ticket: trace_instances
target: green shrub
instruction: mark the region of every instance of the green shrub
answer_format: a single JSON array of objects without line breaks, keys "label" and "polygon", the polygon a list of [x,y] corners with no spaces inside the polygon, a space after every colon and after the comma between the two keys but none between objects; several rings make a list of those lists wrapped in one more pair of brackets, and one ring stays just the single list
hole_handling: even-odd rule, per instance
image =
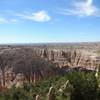
[{"label": "green shrub", "polygon": [[[55,92],[56,100],[100,100],[100,88],[98,88],[98,82],[96,78],[95,77],[95,73],[93,72],[89,72],[89,73],[77,71],[73,71],[71,72],[64,74],[66,75],[60,76],[50,77],[49,79],[38,82],[34,84],[35,83],[26,83],[22,86],[24,87],[17,88],[14,86],[7,92],[0,92],[0,100],[35,100],[35,97],[37,94],[41,96],[41,100],[46,100],[47,98],[47,94],[49,90],[49,89],[51,86],[55,87]],[[59,92],[59,89],[63,87],[63,85],[67,82],[65,81],[69,80],[69,82],[63,90],[62,92]]]}]

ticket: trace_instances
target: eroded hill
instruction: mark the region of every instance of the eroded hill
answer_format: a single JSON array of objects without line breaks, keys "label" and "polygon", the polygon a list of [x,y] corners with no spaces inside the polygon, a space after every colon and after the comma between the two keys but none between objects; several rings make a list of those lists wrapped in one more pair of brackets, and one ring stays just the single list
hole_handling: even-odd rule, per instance
[{"label": "eroded hill", "polygon": [[82,45],[80,47],[79,43],[78,45],[61,45],[56,46],[48,44],[50,45],[48,45],[28,46],[1,46],[0,49],[0,86],[8,87],[9,88],[14,85],[16,86],[20,86],[24,83],[23,82],[29,81],[27,82],[34,82],[34,83],[43,79],[45,79],[51,76],[59,74],[62,74],[68,71],[70,67],[71,68],[77,67],[79,68],[83,68],[87,70],[95,70],[97,66],[98,66],[100,62],[100,58],[98,53],[95,51],[100,49],[98,44],[97,49],[92,49],[95,47],[88,46],[87,50],[86,51],[86,46]]}]

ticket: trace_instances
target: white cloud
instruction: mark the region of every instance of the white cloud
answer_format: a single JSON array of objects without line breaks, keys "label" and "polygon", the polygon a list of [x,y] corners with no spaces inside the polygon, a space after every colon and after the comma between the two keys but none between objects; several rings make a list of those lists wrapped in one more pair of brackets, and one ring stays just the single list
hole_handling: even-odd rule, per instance
[{"label": "white cloud", "polygon": [[7,19],[3,17],[0,17],[0,24],[4,24],[15,23],[19,20],[16,19]]},{"label": "white cloud", "polygon": [[72,2],[72,8],[68,9],[65,9],[61,12],[66,15],[71,15],[84,16],[100,16],[100,9],[93,4],[93,0],[74,0],[76,1]]},{"label": "white cloud", "polygon": [[39,22],[46,22],[50,20],[51,19],[49,15],[48,15],[46,11],[43,10],[29,14],[17,14],[17,16],[20,16],[22,18],[34,21]]},{"label": "white cloud", "polygon": [[0,20],[0,24],[7,23],[8,23],[8,19],[7,21],[6,19],[1,17]]},{"label": "white cloud", "polygon": [[0,24],[6,24],[17,23],[20,19],[25,20],[29,20],[39,22],[47,22],[51,20],[51,18],[45,10],[41,10],[37,12],[32,12],[34,13],[25,11],[21,13],[16,13],[13,11],[8,11],[10,10],[6,11],[4,13],[3,12],[1,17],[0,15]]},{"label": "white cloud", "polygon": [[15,23],[19,21],[16,19],[10,19],[10,22]]}]

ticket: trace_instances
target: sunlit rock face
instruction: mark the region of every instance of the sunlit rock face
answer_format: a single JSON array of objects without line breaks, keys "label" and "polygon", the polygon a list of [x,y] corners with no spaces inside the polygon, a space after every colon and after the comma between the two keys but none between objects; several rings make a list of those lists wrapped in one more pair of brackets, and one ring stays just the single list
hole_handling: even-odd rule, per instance
[{"label": "sunlit rock face", "polygon": [[[60,64],[59,65],[59,67],[69,66],[72,67],[79,67],[77,66],[81,67],[92,68],[92,69],[96,67],[97,65],[98,64],[99,64],[100,59],[98,59],[97,54],[92,53],[84,51],[78,51],[74,50],[68,51],[52,50],[51,51],[49,50],[45,52],[47,54],[45,54],[47,58],[53,62]],[[45,56],[44,57],[45,59]]]},{"label": "sunlit rock face", "polygon": [[0,49],[0,86],[10,88],[14,85],[17,87],[22,86],[23,83],[27,82],[31,82],[35,83],[39,81],[58,74],[63,74],[65,71],[61,69],[65,68],[65,70],[68,66],[72,68],[75,67],[79,67],[95,69],[95,68],[100,61],[99,57],[96,56],[98,55],[89,52],[78,50],[68,50],[50,49],[46,48],[32,47],[16,47],[12,48],[8,48]]}]

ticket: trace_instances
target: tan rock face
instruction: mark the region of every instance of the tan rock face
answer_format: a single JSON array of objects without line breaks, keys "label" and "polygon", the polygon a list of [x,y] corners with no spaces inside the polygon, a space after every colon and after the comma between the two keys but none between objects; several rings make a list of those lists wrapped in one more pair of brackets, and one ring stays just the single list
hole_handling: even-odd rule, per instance
[{"label": "tan rock face", "polygon": [[47,96],[48,100],[55,100],[55,89],[52,87],[50,87],[49,91]]},{"label": "tan rock face", "polygon": [[36,83],[36,82],[49,77],[53,75],[55,75],[59,73],[59,67],[68,67],[66,66],[74,67],[81,66],[79,67],[91,68],[95,68],[100,60],[98,59],[97,61],[96,57],[97,59],[96,55],[92,55],[92,54],[81,51],[73,51],[75,50],[66,51],[49,49],[49,50],[46,48],[18,48],[8,49],[9,48],[0,51],[0,85],[5,87],[9,87],[9,88],[13,85],[15,85],[17,87],[23,84],[23,82],[29,81],[27,82],[32,82]]},{"label": "tan rock face", "polygon": [[[22,82],[31,82],[36,83],[36,82],[54,75],[58,74],[58,68],[56,68],[56,64],[55,64],[52,62],[48,60],[48,56],[47,54],[46,56],[47,52],[46,50],[44,54],[44,50],[41,50],[40,48],[40,52],[37,48],[37,50],[29,49],[16,49],[12,50],[14,49],[8,50],[8,49],[1,52],[0,53],[0,85],[4,87],[8,87],[9,88],[14,85],[17,87],[18,87],[24,83]],[[44,57],[41,57],[42,56]]]},{"label": "tan rock face", "polygon": [[35,99],[36,100],[41,100],[39,95],[37,95]]},{"label": "tan rock face", "polygon": [[53,51],[47,51],[47,54],[46,54],[49,60],[54,61],[52,62],[58,63],[60,67],[67,66],[74,67],[78,67],[76,66],[91,68],[95,68],[98,63],[99,63],[100,59],[97,61],[96,58],[97,54],[96,56],[95,54],[93,59],[92,54],[86,53],[82,51],[57,51],[53,50],[55,51],[51,50]]}]

